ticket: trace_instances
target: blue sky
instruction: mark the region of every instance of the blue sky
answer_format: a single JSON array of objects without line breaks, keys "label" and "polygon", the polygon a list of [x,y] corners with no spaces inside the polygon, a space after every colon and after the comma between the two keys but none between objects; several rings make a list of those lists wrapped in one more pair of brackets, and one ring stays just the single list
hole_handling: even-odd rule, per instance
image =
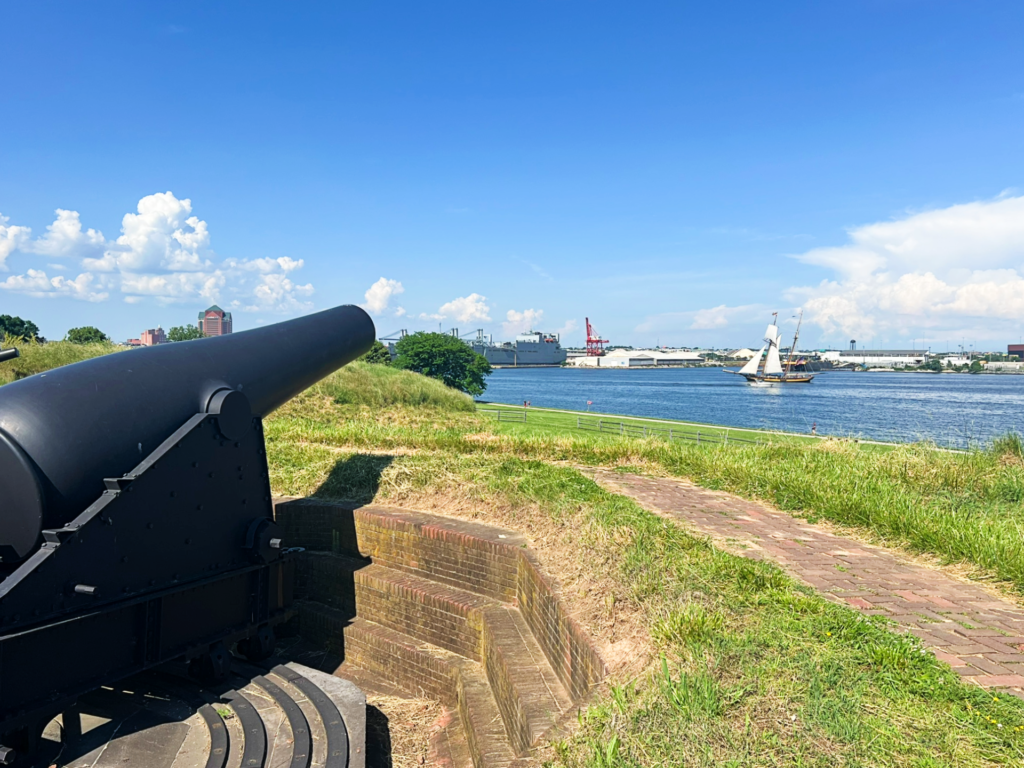
[{"label": "blue sky", "polygon": [[867,0],[860,2],[597,3],[9,3],[0,61],[0,312],[29,317],[54,339],[74,325],[95,324],[121,340],[152,326],[189,323],[212,300],[234,311],[238,329],[341,303],[363,303],[373,311],[380,333],[406,328],[485,328],[500,338],[530,324],[579,344],[585,315],[616,344],[756,345],[772,310],[787,318],[803,306],[807,345],[844,344],[850,337],[886,346],[970,344],[997,347],[1024,334],[1024,3]]}]

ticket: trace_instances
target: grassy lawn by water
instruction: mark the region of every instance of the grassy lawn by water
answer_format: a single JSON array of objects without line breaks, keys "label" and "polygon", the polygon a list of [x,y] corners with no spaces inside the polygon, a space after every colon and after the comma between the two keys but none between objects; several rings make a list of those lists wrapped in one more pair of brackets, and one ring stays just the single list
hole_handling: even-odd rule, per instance
[{"label": "grassy lawn by water", "polygon": [[[736,444],[773,441],[812,443],[815,438],[788,433],[720,426],[675,420],[633,417],[602,413],[531,407],[527,408],[503,404],[479,402],[477,408],[479,414],[495,421],[499,432],[521,435],[568,434],[588,432],[605,437],[619,438],[623,435],[618,431],[621,424],[628,436],[644,436],[644,429],[653,437],[677,440],[724,442],[732,441]],[[516,420],[526,414],[523,421]]]},{"label": "grassy lawn by water", "polygon": [[905,445],[881,451],[846,442],[768,439],[760,445],[681,442],[580,432],[551,422],[533,430],[477,413],[470,399],[408,372],[354,363],[306,392],[269,417],[266,427],[272,486],[276,493],[453,506],[505,525],[524,527],[568,543],[574,555],[554,564],[565,584],[601,583],[606,623],[588,623],[595,636],[618,631],[616,622],[638,626],[637,647],[646,663],[615,680],[599,701],[582,715],[580,731],[561,745],[551,759],[568,766],[801,765],[979,766],[1020,764],[1024,758],[1024,708],[1018,700],[969,687],[909,639],[799,587],[775,567],[725,554],[628,500],[601,489],[575,467],[582,465],[621,467],[633,471],[690,477],[700,484],[756,497],[797,513],[857,526],[870,535],[961,563],[1024,588],[1021,505],[1024,500],[1024,462],[1019,441],[1006,439],[993,450],[958,454]]},{"label": "grassy lawn by water", "polygon": [[[573,465],[616,465],[653,472],[696,473],[708,484],[749,483],[803,503],[827,501],[832,474],[842,468],[874,473],[919,502],[938,494],[980,506],[980,476],[1012,468],[994,454],[979,454],[957,472],[943,463],[965,458],[922,449],[870,452],[852,444],[678,445],[662,441],[546,431],[519,433],[472,409],[471,404],[406,373],[352,365],[284,407],[266,423],[275,492],[470,510],[481,519],[531,530],[537,538],[567,542],[572,555],[552,564],[572,594],[578,584],[601,583],[608,624],[587,624],[596,638],[629,621],[641,629],[636,652],[647,662],[615,677],[597,702],[581,715],[579,730],[555,749],[553,763],[568,766],[829,766],[840,765],[949,766],[1014,765],[1024,759],[1024,708],[1019,701],[966,685],[909,637],[894,634],[879,622],[827,602],[773,566],[734,557],[595,484]],[[809,496],[796,496],[782,473],[757,476],[779,462],[804,485],[820,479],[826,487]],[[399,393],[407,381],[417,406],[404,406]],[[872,485],[848,501],[854,505],[880,492]],[[352,387],[391,394],[361,395]]]}]

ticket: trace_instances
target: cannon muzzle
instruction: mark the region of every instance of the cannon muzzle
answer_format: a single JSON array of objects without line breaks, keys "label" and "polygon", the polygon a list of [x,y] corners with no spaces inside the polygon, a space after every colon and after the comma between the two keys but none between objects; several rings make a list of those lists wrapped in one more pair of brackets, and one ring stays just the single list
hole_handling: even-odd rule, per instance
[{"label": "cannon muzzle", "polygon": [[196,413],[221,413],[227,391],[241,392],[253,416],[262,417],[330,373],[369,350],[376,333],[370,317],[357,306],[340,307],[246,332],[111,354],[38,374],[0,387],[0,555],[4,562],[16,562],[33,552],[44,529],[60,529],[104,493],[106,478],[122,477]]},{"label": "cannon muzzle", "polygon": [[9,361],[19,357],[20,354],[17,348],[10,348],[5,350],[0,350],[0,363]]}]

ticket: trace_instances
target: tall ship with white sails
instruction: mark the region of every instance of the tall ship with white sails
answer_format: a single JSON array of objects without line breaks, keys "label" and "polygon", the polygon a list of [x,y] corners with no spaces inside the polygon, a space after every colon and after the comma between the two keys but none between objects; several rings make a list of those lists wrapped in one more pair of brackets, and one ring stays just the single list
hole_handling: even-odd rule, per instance
[{"label": "tall ship with white sails", "polygon": [[793,358],[799,336],[799,331],[802,320],[802,312],[798,321],[793,341],[784,364],[779,349],[780,335],[777,323],[777,313],[773,313],[773,322],[767,327],[764,339],[764,346],[738,371],[725,369],[727,373],[742,375],[752,384],[765,386],[794,383],[808,383],[814,378],[814,374],[799,372],[792,372]]}]

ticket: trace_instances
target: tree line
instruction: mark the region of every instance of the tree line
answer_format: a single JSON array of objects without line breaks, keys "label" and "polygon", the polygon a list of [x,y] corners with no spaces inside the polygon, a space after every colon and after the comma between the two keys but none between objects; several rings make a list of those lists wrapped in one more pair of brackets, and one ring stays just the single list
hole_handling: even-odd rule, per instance
[{"label": "tree line", "polygon": [[[0,338],[6,336],[43,343],[47,341],[40,333],[38,326],[33,321],[5,314],[0,316]],[[111,338],[95,326],[85,326],[69,329],[63,340],[77,344],[87,344],[109,342]],[[196,325],[174,326],[166,334],[167,340],[172,342],[185,341],[203,338],[203,334]]]},{"label": "tree line", "polygon": [[[416,372],[439,380],[448,386],[475,396],[482,394],[486,387],[486,377],[493,371],[488,361],[460,339],[445,334],[433,332],[419,332],[403,337],[395,346],[396,355],[393,360],[389,348],[379,341],[375,341],[372,347],[361,359],[367,363],[385,365]],[[35,322],[11,315],[0,315],[0,338],[7,336],[32,341],[45,342]],[[70,329],[63,340],[76,344],[87,344],[109,342],[110,338],[95,326],[84,326]],[[174,326],[166,334],[168,342],[177,342],[203,338],[203,334],[196,325]]]}]

